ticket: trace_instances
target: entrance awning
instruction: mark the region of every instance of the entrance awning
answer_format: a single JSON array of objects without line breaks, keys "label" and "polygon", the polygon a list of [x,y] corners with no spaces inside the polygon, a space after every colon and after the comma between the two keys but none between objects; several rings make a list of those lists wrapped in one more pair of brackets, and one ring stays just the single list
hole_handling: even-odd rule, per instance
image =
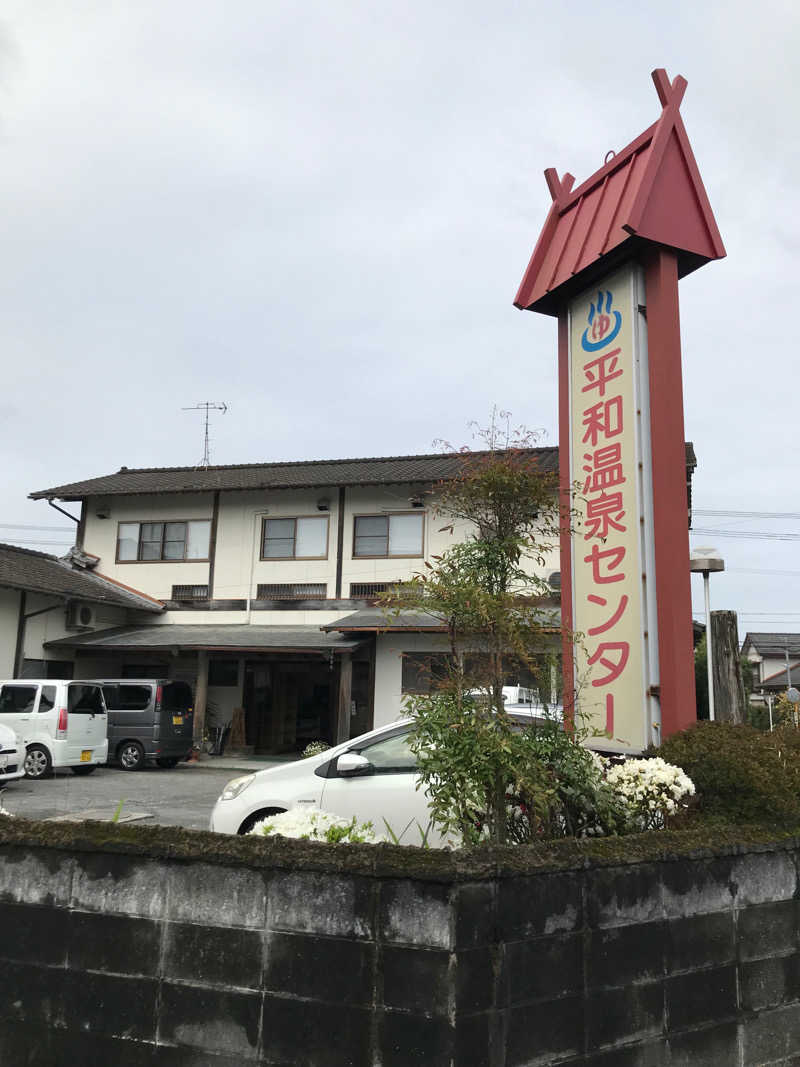
[{"label": "entrance awning", "polygon": [[[370,633],[394,633],[403,632],[426,633],[446,633],[448,629],[445,619],[433,613],[404,609],[388,612],[379,607],[371,607],[357,611],[325,626],[324,630],[341,634]],[[540,622],[545,629],[558,630],[561,624],[560,611],[558,607],[543,606]]]},{"label": "entrance awning", "polygon": [[364,632],[373,633],[396,632],[448,632],[445,620],[439,616],[422,611],[402,610],[388,612],[379,607],[370,607],[355,612],[325,626],[327,632],[349,633]]},{"label": "entrance awning", "polygon": [[253,625],[167,624],[161,625],[120,627],[96,632],[71,635],[45,643],[45,647],[51,650],[66,648],[100,653],[108,651],[139,651],[200,650],[222,652],[342,653],[358,647],[362,639],[341,634],[324,632],[315,626],[290,626],[282,627]]}]

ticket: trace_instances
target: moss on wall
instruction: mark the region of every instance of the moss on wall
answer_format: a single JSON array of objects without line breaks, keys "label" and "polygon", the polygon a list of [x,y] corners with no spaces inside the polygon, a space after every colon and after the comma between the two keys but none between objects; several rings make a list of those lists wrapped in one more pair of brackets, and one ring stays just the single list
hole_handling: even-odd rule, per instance
[{"label": "moss on wall", "polygon": [[599,866],[614,866],[686,858],[696,858],[800,847],[800,838],[763,827],[700,826],[689,829],[611,838],[558,840],[530,846],[497,848],[485,847],[471,851],[424,850],[420,848],[390,845],[333,845],[272,837],[264,838],[228,836],[173,827],[120,825],[103,822],[58,823],[6,818],[0,820],[0,850],[28,847],[47,848],[63,852],[108,852],[263,869],[309,870],[450,883]]}]

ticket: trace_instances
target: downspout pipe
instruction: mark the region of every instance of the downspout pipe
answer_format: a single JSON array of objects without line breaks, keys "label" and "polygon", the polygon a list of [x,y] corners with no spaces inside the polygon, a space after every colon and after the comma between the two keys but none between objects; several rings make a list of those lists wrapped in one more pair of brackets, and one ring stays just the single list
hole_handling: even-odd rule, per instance
[{"label": "downspout pipe", "polygon": [[75,516],[59,506],[60,505],[55,504],[51,498],[47,498],[47,504],[60,513],[73,521],[78,525],[80,524],[80,518]]}]

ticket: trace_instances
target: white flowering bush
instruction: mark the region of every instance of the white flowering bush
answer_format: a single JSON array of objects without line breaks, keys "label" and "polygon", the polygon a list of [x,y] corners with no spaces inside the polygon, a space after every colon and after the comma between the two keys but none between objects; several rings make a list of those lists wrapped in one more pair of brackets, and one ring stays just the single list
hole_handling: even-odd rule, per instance
[{"label": "white flowering bush", "polygon": [[606,760],[605,780],[614,791],[623,805],[628,817],[630,829],[643,831],[664,828],[667,817],[676,814],[679,808],[686,806],[685,799],[695,794],[695,785],[682,769],[659,758],[646,759],[631,759],[619,764],[612,764]]},{"label": "white flowering bush", "polygon": [[375,834],[372,822],[358,823],[355,816],[350,820],[325,812],[313,807],[292,809],[284,813],[269,816],[253,825],[250,835],[265,836],[273,835],[297,839],[335,843],[377,843],[383,839]]}]

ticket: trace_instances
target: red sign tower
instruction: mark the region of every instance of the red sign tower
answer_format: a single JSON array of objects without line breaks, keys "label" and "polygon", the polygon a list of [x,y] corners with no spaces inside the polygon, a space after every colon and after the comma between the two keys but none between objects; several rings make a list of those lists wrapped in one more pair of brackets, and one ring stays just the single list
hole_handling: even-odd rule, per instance
[{"label": "red sign tower", "polygon": [[651,74],[663,109],[658,120],[576,189],[572,174],[544,171],[553,202],[514,302],[517,307],[558,317],[560,470],[563,502],[578,510],[580,521],[574,535],[564,526],[561,539],[562,611],[565,630],[583,632],[583,649],[564,636],[565,707],[582,707],[608,739],[608,747],[632,751],[685,727],[695,720],[686,476],[678,292],[678,280],[725,252],[679,110],[688,82],[679,75],[672,83],[662,68]]}]

